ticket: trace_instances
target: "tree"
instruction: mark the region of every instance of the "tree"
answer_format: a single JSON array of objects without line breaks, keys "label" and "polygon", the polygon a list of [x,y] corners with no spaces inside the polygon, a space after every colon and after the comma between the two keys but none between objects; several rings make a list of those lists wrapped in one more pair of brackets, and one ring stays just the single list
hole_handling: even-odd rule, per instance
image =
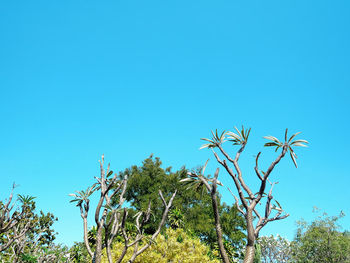
[{"label": "tree", "polygon": [[32,222],[28,219],[32,214],[32,201],[35,197],[21,198],[19,200],[21,203],[20,208],[13,210],[15,205],[13,201],[13,192],[16,187],[14,183],[9,197],[7,201],[4,202],[0,201],[0,252],[5,250],[9,248],[13,243],[24,236],[29,230],[31,226]]},{"label": "tree", "polygon": [[285,263],[290,262],[292,255],[292,249],[291,244],[288,240],[284,238],[279,235],[275,236],[271,235],[272,236],[264,236],[259,238],[258,243],[260,245],[261,249],[262,259],[262,263]]},{"label": "tree", "polygon": [[17,201],[21,206],[11,213],[11,212],[15,205],[14,203],[11,205],[13,197],[13,188],[8,202],[1,203],[1,226],[2,232],[0,235],[0,247],[2,248],[2,252],[0,255],[0,259],[6,262],[64,262],[69,258],[65,256],[64,250],[67,252],[67,248],[56,245],[53,243],[56,234],[52,227],[52,226],[57,219],[52,213],[45,213],[41,210],[39,214],[36,213],[36,208],[35,197],[23,195],[18,195]]},{"label": "tree", "polygon": [[[10,247],[10,251],[12,251],[12,256],[15,262],[19,261],[22,258],[31,258],[37,262],[42,262],[49,261],[53,262],[58,258],[55,252],[59,247],[52,242],[56,239],[56,234],[52,227],[53,223],[58,220],[51,212],[46,214],[42,211],[38,214],[35,213],[36,204],[33,200],[31,209],[32,213],[31,216],[26,219],[31,222],[31,226],[28,232],[23,236],[15,241]],[[29,198],[25,197],[21,196],[21,198]]]},{"label": "tree", "polygon": [[[212,139],[205,138],[201,140],[208,142],[201,147],[211,149],[217,161],[227,172],[231,177],[238,192],[239,200],[235,195],[236,205],[237,209],[241,212],[245,219],[247,228],[247,243],[245,252],[244,263],[253,263],[255,251],[255,244],[261,229],[269,222],[286,218],[289,214],[283,214],[284,212],[279,202],[275,200],[275,204],[272,203],[273,199],[272,192],[276,182],[270,183],[269,176],[281,159],[289,152],[293,162],[297,168],[296,155],[293,148],[295,146],[300,146],[305,147],[308,142],[304,140],[293,140],[298,133],[295,134],[288,138],[286,129],[284,142],[279,141],[276,137],[268,136],[264,137],[272,142],[265,143],[265,147],[275,147],[275,151],[281,149],[282,151],[270,165],[265,172],[259,169],[258,163],[261,152],[258,153],[255,162],[255,172],[260,182],[260,186],[258,192],[254,193],[245,181],[239,163],[239,159],[247,143],[251,129],[244,129],[243,126],[240,132],[236,127],[236,133],[232,132],[222,132],[221,134],[212,132]],[[239,149],[233,159],[223,147],[223,143],[230,140],[234,145],[238,145]],[[211,180],[211,189],[215,189],[217,182],[217,176],[219,172],[218,169],[213,180],[198,174],[189,174],[193,178],[199,178],[202,182]],[[262,216],[256,207],[257,204],[262,202],[262,198],[266,198],[264,215]],[[269,193],[265,193],[267,182],[271,185]],[[216,220],[218,230],[220,227],[220,222]],[[257,219],[257,222],[254,226],[254,215]],[[277,212],[273,215],[271,214],[273,209]],[[222,157],[221,158],[215,150],[216,148]],[[218,236],[223,233],[217,232]],[[222,251],[222,255],[226,252]]]},{"label": "tree", "polygon": [[[96,178],[97,182],[90,187],[85,191],[81,191],[74,194],[69,194],[75,198],[70,202],[76,202],[80,210],[81,216],[83,220],[84,236],[84,242],[88,252],[91,257],[93,263],[100,263],[103,249],[105,248],[109,263],[113,262],[112,258],[111,247],[114,240],[118,235],[122,235],[124,242],[123,250],[117,261],[118,263],[122,261],[130,247],[133,247],[133,253],[128,262],[132,263],[142,253],[148,248],[159,234],[161,229],[165,223],[172,203],[176,195],[176,190],[170,197],[170,199],[167,203],[160,189],[158,193],[164,208],[161,219],[156,230],[148,240],[141,245],[141,241],[145,239],[144,227],[150,220],[152,203],[148,202],[147,208],[136,213],[134,226],[137,234],[133,235],[128,234],[126,221],[128,217],[128,209],[123,207],[128,179],[127,174],[120,178],[116,172],[112,178],[113,173],[110,169],[110,164],[105,172],[104,163],[104,155],[100,162],[100,176]],[[96,234],[96,242],[94,252],[88,242],[87,219],[90,207],[90,197],[95,191],[100,191],[100,197],[95,212]]]},{"label": "tree", "polygon": [[331,217],[324,213],[311,223],[307,223],[306,221],[302,220],[298,222],[298,227],[295,239],[292,243],[293,253],[293,261],[299,263],[309,263],[313,262],[324,263],[345,263],[350,262],[350,236],[348,232],[343,232],[339,231],[340,228],[337,223],[344,215],[342,212],[337,216],[333,216]]},{"label": "tree", "polygon": [[[121,173],[121,177],[127,175],[129,179],[126,191],[126,199],[135,210],[144,209],[150,200],[156,207],[152,212],[156,220],[145,229],[145,233],[152,233],[156,227],[161,218],[162,209],[156,208],[161,206],[157,194],[157,189],[161,189],[165,196],[169,196],[175,189],[179,189],[173,204],[174,209],[170,215],[169,225],[172,226],[179,224],[185,229],[198,237],[213,249],[217,249],[217,239],[214,220],[214,212],[212,207],[211,198],[205,193],[206,189],[203,185],[197,185],[196,191],[189,191],[188,186],[179,181],[187,177],[188,170],[184,167],[173,173],[171,167],[162,169],[162,163],[158,157],[154,158],[152,154],[150,157],[144,160],[141,166],[133,166]],[[218,212],[222,221],[223,241],[226,248],[233,248],[228,251],[230,256],[238,256],[237,253],[244,245],[244,240],[245,236],[243,232],[245,230],[244,219],[239,213],[236,207],[232,207],[225,204],[220,204],[221,197],[217,193],[218,205]],[[198,167],[194,172],[202,169]]]}]

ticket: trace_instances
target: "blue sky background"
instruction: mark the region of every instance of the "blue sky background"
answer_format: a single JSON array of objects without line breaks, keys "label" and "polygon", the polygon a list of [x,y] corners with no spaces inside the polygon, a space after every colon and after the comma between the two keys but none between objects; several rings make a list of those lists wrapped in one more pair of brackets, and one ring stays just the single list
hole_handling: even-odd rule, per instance
[{"label": "blue sky background", "polygon": [[[291,132],[303,131],[300,138],[310,140],[310,148],[297,149],[299,168],[295,169],[290,159],[286,157],[271,176],[272,180],[279,181],[274,195],[291,215],[288,219],[270,224],[261,234],[278,234],[293,239],[296,219],[313,219],[312,207],[317,206],[334,216],[342,210],[348,215],[340,222],[346,230],[350,225],[348,153],[349,149],[350,19],[350,1],[203,1],[77,1],[55,1],[1,1],[0,6],[0,139],[0,199],[7,197],[14,181],[20,185],[15,192],[37,196],[37,208],[52,212],[60,218],[54,227],[59,233],[57,241],[70,245],[75,241],[82,241],[82,222],[78,209],[69,202],[69,193],[86,188],[98,173],[98,160],[103,152],[115,171],[122,170],[134,164],[139,164],[152,153],[161,158],[165,167],[172,166],[175,170],[184,165],[190,168],[204,163],[210,157],[209,171],[215,168],[216,164],[209,151],[199,150],[201,137],[209,137],[211,129],[227,130],[242,124],[252,128],[251,139],[242,157],[242,167],[249,184],[256,182],[254,171],[254,155],[262,149],[262,169],[274,158],[273,149],[263,149],[264,137],[269,134],[282,138],[284,129],[288,127]],[[225,184],[234,186],[222,170],[220,178]],[[232,197],[222,188],[222,193],[226,202],[232,203]]]}]

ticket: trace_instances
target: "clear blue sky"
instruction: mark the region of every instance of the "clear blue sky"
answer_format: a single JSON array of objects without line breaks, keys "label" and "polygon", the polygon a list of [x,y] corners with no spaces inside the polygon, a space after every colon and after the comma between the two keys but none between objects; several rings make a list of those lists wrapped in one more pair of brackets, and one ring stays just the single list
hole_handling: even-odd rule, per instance
[{"label": "clear blue sky", "polygon": [[[14,181],[20,185],[15,192],[37,196],[37,208],[53,212],[60,220],[54,225],[59,234],[57,241],[68,244],[82,240],[82,222],[78,209],[69,202],[68,194],[86,188],[98,173],[98,159],[103,152],[115,171],[122,170],[134,164],[139,164],[152,153],[161,158],[165,167],[171,166],[177,169],[184,165],[190,168],[204,163],[207,158],[211,158],[210,169],[217,167],[209,151],[198,150],[201,144],[200,138],[209,136],[211,129],[227,130],[243,124],[252,128],[250,143],[242,157],[242,167],[249,182],[256,179],[253,169],[254,157],[258,151],[263,150],[262,160],[271,161],[274,156],[271,149],[263,149],[263,136],[271,134],[281,138],[286,127],[292,132],[303,131],[300,137],[311,141],[308,149],[297,149],[299,166],[296,170],[289,158],[284,159],[272,175],[272,179],[280,181],[275,190],[275,196],[291,215],[287,220],[270,224],[262,234],[279,233],[289,239],[293,238],[296,219],[312,219],[312,207],[316,205],[333,215],[343,210],[347,215],[342,221],[343,228],[350,228],[350,210],[348,198],[350,178],[348,164],[349,144],[350,24],[350,1],[330,1],[279,0],[273,1],[159,1],[77,1],[1,1],[0,6],[0,139],[0,198],[7,196]],[[232,203],[232,197],[223,189],[223,196],[228,203]],[[222,171],[221,180],[226,184],[232,183]]]}]

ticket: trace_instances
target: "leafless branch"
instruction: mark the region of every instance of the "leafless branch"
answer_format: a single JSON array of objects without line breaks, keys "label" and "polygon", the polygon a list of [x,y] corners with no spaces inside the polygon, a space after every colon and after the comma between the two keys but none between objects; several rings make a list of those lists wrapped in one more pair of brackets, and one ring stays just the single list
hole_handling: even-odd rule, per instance
[{"label": "leafless branch", "polygon": [[261,152],[259,152],[256,157],[256,161],[255,170],[256,174],[260,180],[264,180],[263,179],[259,171],[258,165],[258,161],[261,154]]},{"label": "leafless branch", "polygon": [[237,177],[231,169],[227,164],[225,160],[222,161],[219,157],[217,153],[213,150],[213,153],[215,157],[218,162],[219,163],[224,167],[229,174],[233,180],[235,184],[237,190],[241,201],[243,206],[246,208],[248,207],[248,203],[247,203],[243,192],[241,187],[240,182]]},{"label": "leafless branch", "polygon": [[245,216],[245,213],[241,208],[239,204],[239,200],[238,199],[233,193],[228,186],[227,188],[232,195],[234,197],[237,210]]},{"label": "leafless branch", "polygon": [[[176,195],[177,191],[174,192],[170,199],[168,203],[165,200],[161,191],[159,189],[159,195],[164,205],[164,209],[163,213],[162,218],[155,233],[153,234],[149,240],[142,248],[138,249],[139,241],[142,240],[142,234],[138,234],[139,237],[136,237],[136,239],[140,239],[135,243],[134,248],[133,254],[131,257],[128,262],[130,263],[134,262],[137,256],[138,256],[146,250],[149,246],[153,244],[156,238],[159,234],[166,221],[170,207],[171,207],[174,199]],[[150,211],[150,209],[147,210]]]}]

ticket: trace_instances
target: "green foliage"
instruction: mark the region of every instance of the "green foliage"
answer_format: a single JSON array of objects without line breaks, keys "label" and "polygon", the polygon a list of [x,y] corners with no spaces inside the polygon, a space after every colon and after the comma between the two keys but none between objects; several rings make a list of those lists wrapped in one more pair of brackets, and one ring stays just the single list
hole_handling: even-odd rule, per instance
[{"label": "green foliage", "polygon": [[[14,237],[16,233],[25,233],[17,239],[5,250],[0,255],[0,259],[3,262],[28,262],[26,263],[35,262],[66,262],[67,258],[65,255],[68,250],[67,248],[56,245],[53,243],[56,234],[52,227],[57,218],[51,213],[45,213],[42,211],[36,214],[36,208],[35,197],[22,195],[18,195],[18,200],[22,212],[16,211],[12,212],[17,216],[18,223],[16,225],[0,235],[0,245],[5,244]],[[0,210],[4,208],[1,205]]]},{"label": "green foliage", "polygon": [[[198,237],[212,248],[216,247],[216,241],[217,241],[212,207],[210,195],[202,194],[201,188],[197,191],[189,191],[186,185],[180,182],[181,179],[187,178],[187,170],[184,168],[172,173],[170,168],[164,169],[161,166],[161,162],[159,158],[153,158],[152,156],[144,160],[142,167],[133,166],[120,174],[121,179],[126,172],[129,178],[126,193],[126,199],[130,202],[130,206],[136,210],[144,210],[147,208],[149,201],[151,201],[154,220],[150,225],[146,227],[146,233],[150,234],[154,232],[160,220],[162,212],[162,205],[158,195],[158,189],[162,190],[164,196],[170,196],[177,188],[178,192],[174,201],[169,223],[174,228],[182,226],[187,230],[191,232]],[[241,232],[245,230],[244,220],[235,207],[223,204],[219,207],[225,241],[236,251],[239,251],[244,244],[245,233]],[[205,191],[204,185],[200,187]],[[130,211],[131,216],[133,211]]]},{"label": "green foliage", "polygon": [[37,257],[34,256],[30,254],[23,253],[22,252],[21,257],[22,262],[27,263],[33,263],[37,262]]},{"label": "green foliage", "polygon": [[[210,248],[201,242],[198,238],[189,236],[183,229],[179,228],[175,230],[170,228],[165,231],[164,235],[160,235],[156,238],[155,243],[135,260],[135,263],[167,263],[171,262],[194,263],[219,263],[219,259],[211,259],[208,255]],[[121,242],[116,242],[113,247],[113,260],[119,258],[124,244]],[[122,263],[126,263],[131,256],[133,251],[131,247],[122,262]],[[102,259],[102,263],[107,263],[108,261],[105,254]]]},{"label": "green foliage", "polygon": [[255,250],[254,263],[262,263],[261,257],[262,257],[261,247],[259,243],[257,243],[253,246],[255,246]]},{"label": "green foliage", "polygon": [[236,133],[229,131],[228,132],[224,131],[220,134],[216,129],[214,134],[213,130],[212,133],[212,137],[211,139],[205,138],[201,138],[201,140],[203,140],[207,142],[207,143],[201,146],[200,149],[207,148],[214,148],[219,146],[228,140],[229,141],[230,141],[235,145],[245,145],[247,142],[251,129],[245,129],[243,125],[241,131],[238,128],[234,127],[236,131]]},{"label": "green foliage", "polygon": [[271,235],[272,236],[264,236],[259,238],[258,243],[261,247],[262,263],[284,263],[291,262],[292,252],[291,245],[289,241],[279,235],[275,236]]},{"label": "green foliage", "polygon": [[309,224],[305,221],[299,221],[296,237],[292,244],[294,261],[298,263],[309,263],[313,262],[324,263],[343,263],[350,262],[350,237],[348,233],[339,231],[338,220],[344,216],[343,212],[336,216],[331,217],[324,213]]},{"label": "green foliage", "polygon": [[94,247],[96,243],[97,229],[96,225],[95,227],[94,225],[88,232],[87,239],[88,237],[88,241],[91,247]]},{"label": "green foliage", "polygon": [[70,262],[75,263],[86,263],[90,261],[91,261],[90,256],[89,256],[86,248],[83,242],[75,242],[73,246],[69,249],[70,259],[69,263]]},{"label": "green foliage", "polygon": [[264,138],[269,140],[272,142],[265,143],[264,147],[276,147],[275,150],[276,151],[284,146],[288,146],[287,147],[288,152],[289,150],[290,156],[295,166],[297,167],[297,163],[296,160],[297,156],[295,152],[294,151],[293,147],[297,146],[302,147],[307,147],[306,144],[308,144],[308,141],[300,139],[298,140],[293,140],[297,135],[301,133],[302,132],[298,132],[294,134],[288,139],[288,129],[286,129],[285,134],[285,142],[283,143],[273,136],[265,136]]},{"label": "green foliage", "polygon": [[184,226],[184,216],[180,209],[176,208],[170,211],[168,220],[171,228],[175,229],[179,228],[183,228]]},{"label": "green foliage", "polygon": [[76,194],[70,194],[68,195],[74,197],[74,199],[69,201],[72,203],[77,202],[76,206],[78,206],[78,207],[83,204],[83,202],[89,203],[89,199],[88,198],[93,194],[96,189],[95,184],[93,186],[89,187],[88,187],[86,191],[76,191]]},{"label": "green foliage", "polygon": [[243,125],[241,131],[240,131],[235,127],[234,127],[237,133],[231,132],[227,132],[228,137],[229,141],[233,142],[233,145],[243,145],[247,143],[251,129],[252,128],[246,129],[245,130]]}]

